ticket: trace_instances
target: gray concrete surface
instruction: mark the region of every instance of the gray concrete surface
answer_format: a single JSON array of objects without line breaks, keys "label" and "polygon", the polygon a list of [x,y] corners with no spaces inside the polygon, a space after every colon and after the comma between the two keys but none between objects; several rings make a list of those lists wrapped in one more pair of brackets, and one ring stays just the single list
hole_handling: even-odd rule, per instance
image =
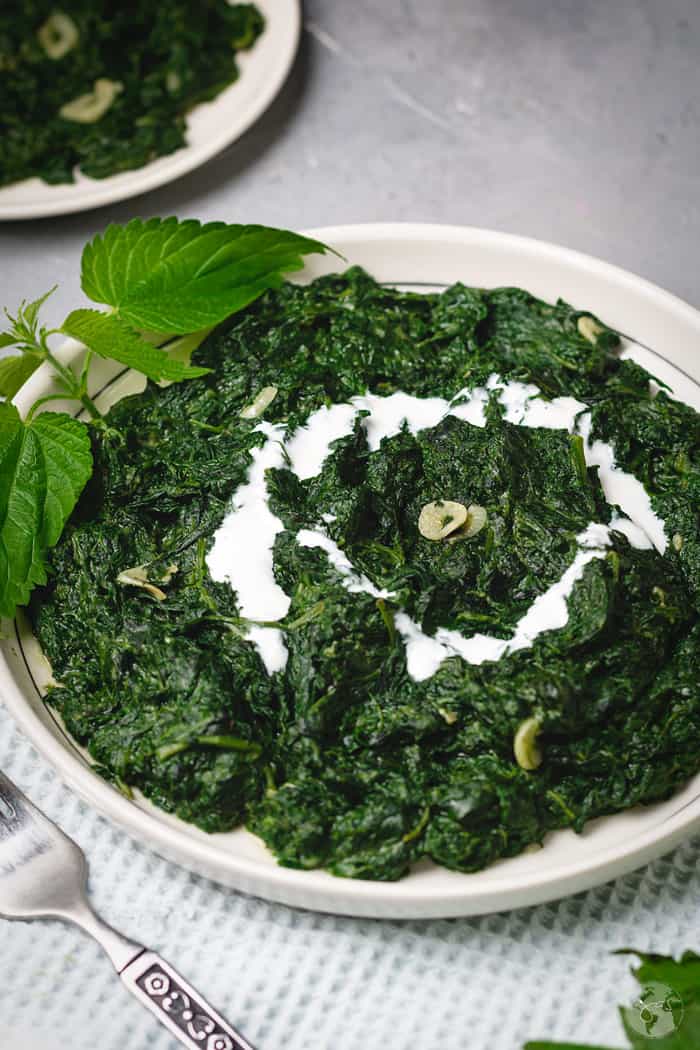
[{"label": "gray concrete surface", "polygon": [[308,0],[302,46],[293,71],[280,96],[258,124],[220,157],[171,185],[126,202],[73,217],[0,225],[0,301],[10,305],[62,282],[48,314],[55,321],[79,302],[78,265],[82,244],[110,221],[161,214],[275,224],[295,228],[343,222],[416,220],[474,224],[548,239],[594,254],[638,272],[700,306],[697,258],[700,236],[700,0],[402,0]]},{"label": "gray concrete surface", "polygon": [[[592,253],[642,274],[700,307],[697,255],[700,242],[700,0],[307,0],[301,52],[281,95],[254,128],[206,167],[168,186],[115,206],[66,218],[0,225],[0,306],[38,295],[58,281],[61,287],[46,308],[49,321],[58,322],[80,301],[79,260],[83,243],[110,221],[169,214],[293,227],[382,220],[466,223],[538,237]],[[492,1032],[502,1029],[499,1008],[521,1018],[522,1034],[620,1041],[613,1004],[619,1000],[609,948],[631,942],[660,951],[685,947],[697,912],[690,876],[697,866],[691,845],[674,862],[660,861],[643,873],[562,905],[559,912],[541,910],[525,923],[522,913],[468,922],[401,931],[397,924],[361,928],[362,949],[352,948],[350,923],[326,917],[309,920],[229,895],[220,895],[210,914],[236,932],[237,920],[253,931],[245,945],[270,936],[290,973],[312,945],[331,935],[340,952],[343,980],[358,988],[354,1026],[330,996],[322,1002],[332,1046],[382,1038],[418,998],[424,1004],[429,1041],[452,1026],[452,1046],[486,1021],[476,988],[494,1005]],[[31,988],[65,1012],[85,996],[75,982],[76,964],[65,948],[67,933],[31,932],[49,938],[55,969],[21,971],[13,987]],[[259,980],[251,999],[251,1017],[265,1017],[269,1000],[282,1002],[280,1017],[303,1018],[295,1046],[300,1046],[309,1008],[306,988]],[[427,960],[417,985],[387,978],[409,952]],[[133,1023],[92,999],[87,1003],[115,1039]],[[194,946],[202,989],[226,1001],[220,977]],[[155,911],[145,933],[167,949],[173,926]],[[470,976],[461,996],[449,980],[458,950]],[[10,932],[9,958],[24,959],[25,927]],[[503,971],[517,992],[508,1008],[493,975]],[[190,913],[205,932],[213,928],[196,895]],[[105,970],[101,1004],[113,1002],[113,979]],[[380,998],[388,1001],[379,1035],[373,1014]],[[190,894],[185,874],[172,892]],[[15,1001],[17,1019],[28,997],[21,991]]]}]

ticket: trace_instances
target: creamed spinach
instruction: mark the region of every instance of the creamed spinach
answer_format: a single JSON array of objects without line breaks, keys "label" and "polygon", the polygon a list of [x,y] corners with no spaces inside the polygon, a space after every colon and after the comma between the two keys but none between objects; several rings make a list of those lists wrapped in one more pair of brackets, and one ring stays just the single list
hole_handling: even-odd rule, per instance
[{"label": "creamed spinach", "polygon": [[253,46],[265,26],[263,18],[256,6],[219,0],[142,0],[137,4],[118,3],[113,0],[3,0],[0,18],[0,186],[36,175],[49,184],[72,182],[76,172],[98,179],[143,166],[186,145],[186,113],[196,104],[213,99],[239,76],[236,54]]},{"label": "creamed spinach", "polygon": [[[214,370],[203,378],[163,389],[155,385],[117,404],[94,435],[95,474],[51,558],[50,583],[33,597],[31,617],[59,684],[48,696],[75,737],[89,748],[101,772],[126,791],[137,787],[158,805],[212,832],[247,823],[286,865],[373,879],[397,879],[421,856],[456,870],[473,871],[540,841],[551,828],[582,828],[587,819],[667,797],[700,767],[700,466],[700,415],[651,385],[642,367],[618,356],[616,335],[562,302],[550,306],[517,289],[485,291],[455,285],[441,294],[412,294],[384,288],[359,269],[302,287],[288,284],[266,295],[202,344],[195,361]],[[484,428],[453,417],[413,435],[406,428],[371,452],[360,420],[351,435],[335,442],[320,474],[303,482],[286,467],[268,472],[269,503],[284,525],[274,547],[274,577],[293,601],[282,625],[289,658],[283,671],[268,675],[242,621],[231,586],[211,581],[205,556],[263,436],[240,412],[270,386],[278,392],[264,409],[264,420],[299,427],[314,410],[367,391],[451,398],[459,389],[480,385],[492,374],[536,384],[547,398],[572,395],[590,406],[594,436],[612,443],[618,465],[644,483],[669,538],[666,554],[635,548],[617,531],[604,555],[589,562],[569,596],[567,625],[539,635],[531,647],[476,666],[452,656],[423,682],[410,677],[395,616],[402,608],[429,634],[441,627],[505,637],[536,598],[561,576],[574,559],[577,535],[592,521],[611,521],[596,470],[585,466],[580,439],[565,431],[513,426],[492,396]],[[440,496],[480,507],[482,528],[457,542],[430,542],[416,528],[422,507]],[[296,543],[298,529],[318,527],[321,510],[333,513],[325,528],[355,567],[392,598],[350,592],[323,551]]]}]

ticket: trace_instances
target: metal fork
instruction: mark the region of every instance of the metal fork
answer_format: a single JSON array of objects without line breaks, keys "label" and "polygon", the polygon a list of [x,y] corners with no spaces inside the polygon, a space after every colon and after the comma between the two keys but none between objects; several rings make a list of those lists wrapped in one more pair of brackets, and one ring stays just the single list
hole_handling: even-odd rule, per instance
[{"label": "metal fork", "polygon": [[251,1044],[237,1032],[160,956],[123,936],[99,918],[91,908],[86,895],[87,865],[84,855],[75,842],[38,810],[8,778],[0,772],[0,915],[12,920],[51,917],[73,922],[94,938],[104,949],[125,985],[183,1045],[193,1050],[253,1050]]}]

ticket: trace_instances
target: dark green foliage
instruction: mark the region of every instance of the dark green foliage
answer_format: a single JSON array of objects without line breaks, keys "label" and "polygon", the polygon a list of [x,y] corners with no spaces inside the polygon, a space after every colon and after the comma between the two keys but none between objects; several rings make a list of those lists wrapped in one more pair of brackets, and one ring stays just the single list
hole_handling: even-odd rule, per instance
[{"label": "dark green foliage", "polygon": [[[673,400],[662,389],[654,399],[639,395],[632,383],[623,391],[619,385],[597,404],[593,410],[594,434],[614,444],[619,465],[635,474],[643,483],[651,497],[653,506],[665,522],[668,535],[680,549],[676,551],[673,543],[669,549],[669,555],[676,558],[687,578],[697,605],[700,609],[700,415],[687,405]],[[624,361],[621,365],[621,373],[636,378],[641,369],[632,362]]]},{"label": "dark green foliage", "polygon": [[[369,454],[361,424],[350,438],[340,440],[320,475],[302,486],[289,471],[270,472],[271,507],[291,529],[316,526],[322,510],[332,510],[337,519],[326,529],[358,569],[382,587],[396,591],[398,602],[431,632],[438,626],[506,632],[521,617],[538,593],[560,578],[576,551],[575,537],[596,515],[595,491],[579,468],[577,441],[566,433],[518,427],[495,418],[483,429],[455,417],[448,417],[437,426],[414,437],[405,432],[384,441],[380,453]],[[469,542],[435,544],[422,539],[416,525],[423,504],[441,498],[482,505],[489,513],[489,525]]]},{"label": "dark green foliage", "polygon": [[[696,1050],[700,1043],[700,955],[691,950],[685,951],[677,961],[672,957],[641,952],[635,949],[622,949],[615,954],[638,956],[641,965],[631,971],[639,984],[639,993],[632,1006],[620,1006],[619,1011],[630,1050]],[[610,1050],[599,1046],[535,1040],[527,1043],[523,1050]]]},{"label": "dark green foliage", "polygon": [[[649,997],[644,995],[644,990],[651,988],[657,993],[650,998],[661,1004],[661,1009],[652,1007],[649,1017],[645,1017],[645,1033],[639,1032],[639,1008],[620,1007],[620,1012],[624,1029],[633,1050],[649,1050],[653,1047],[661,1047],[665,1050],[694,1050],[700,1043],[700,955],[691,950],[685,951],[678,960],[663,955],[640,952],[634,949],[626,949],[619,954],[634,954],[642,963],[632,971],[642,990],[642,1000],[647,1002]],[[659,1021],[666,1022],[662,1030],[670,1033],[659,1039]],[[672,1012],[673,1026],[663,1014],[663,1010]],[[658,992],[660,987],[667,994],[661,1001]]]},{"label": "dark green foliage", "polygon": [[[606,331],[594,346],[577,333],[578,313],[562,303],[550,307],[515,289],[486,292],[455,286],[442,295],[411,295],[382,288],[359,270],[299,287],[288,284],[267,294],[199,348],[195,361],[213,370],[202,378],[121,401],[94,437],[95,473],[50,562],[50,582],[32,602],[35,626],[61,686],[50,694],[74,735],[89,746],[107,776],[140,788],[161,805],[213,831],[246,821],[287,865],[367,878],[396,879],[423,855],[467,872],[541,841],[548,830],[667,796],[699,768],[700,637],[697,580],[687,553],[635,550],[617,533],[606,556],[589,563],[570,597],[567,626],[539,636],[532,647],[475,667],[454,657],[423,683],[410,678],[393,616],[402,607],[430,633],[439,626],[506,637],[534,599],[562,575],[575,556],[577,533],[610,515],[595,472],[584,468],[579,440],[563,432],[512,426],[492,402],[484,429],[452,417],[414,437],[404,430],[370,453],[362,426],[337,443],[318,477],[303,482],[285,469],[268,473],[273,508],[286,526],[275,544],[275,576],[293,601],[283,626],[289,656],[285,671],[269,677],[245,634],[230,587],[210,581],[204,559],[233,491],[245,478],[252,448],[264,438],[238,414],[265,385],[279,388],[264,419],[296,426],[321,405],[345,401],[360,391],[450,396],[494,373],[540,384],[550,395],[573,394],[595,407],[596,428],[608,427],[621,463],[647,480],[649,456],[665,465],[663,493],[684,520],[697,523],[697,502],[668,457],[693,456],[698,416],[664,397],[651,399],[646,373],[615,355],[615,336]],[[478,503],[488,510],[487,526],[469,540],[431,544],[416,529],[421,506],[437,497]],[[318,526],[323,510],[336,514],[328,533],[375,585],[396,592],[391,600],[348,592],[323,552],[296,544],[297,529]],[[541,722],[543,763],[528,773],[513,758],[513,736],[529,716]],[[165,601],[115,581],[120,572],[146,565],[149,582],[165,591]],[[640,454],[636,418],[653,415],[655,449]],[[614,410],[624,395],[627,416]]]},{"label": "dark green foliage", "polygon": [[[263,29],[263,18],[252,4],[229,5],[226,0],[199,0],[195,5],[184,0],[142,0],[137,4],[116,3],[112,0],[66,0],[57,6],[50,0],[4,0],[0,14],[0,186],[37,174],[48,183],[72,182],[76,165],[85,174],[96,179],[142,166],[159,156],[171,153],[185,144],[187,111],[196,103],[211,99],[237,78],[236,51],[251,47]],[[124,88],[106,114],[93,125],[63,120],[58,114],[62,105],[91,91],[99,77],[121,82]],[[71,16],[80,33],[79,43],[61,59],[49,59],[36,36],[39,29],[56,10]]]}]

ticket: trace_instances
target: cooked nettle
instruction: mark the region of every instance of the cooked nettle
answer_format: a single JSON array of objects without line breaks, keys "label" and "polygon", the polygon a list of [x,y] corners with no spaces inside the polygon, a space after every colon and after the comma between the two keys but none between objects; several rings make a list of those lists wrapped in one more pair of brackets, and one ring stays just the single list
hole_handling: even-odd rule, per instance
[{"label": "cooked nettle", "polygon": [[[58,683],[48,698],[114,784],[138,788],[164,808],[213,832],[247,823],[286,865],[374,879],[398,879],[421,856],[466,872],[519,852],[557,827],[580,829],[589,818],[666,797],[700,767],[700,525],[698,521],[700,416],[655,387],[639,365],[618,355],[618,337],[589,314],[512,289],[480,290],[457,285],[440,294],[417,295],[386,288],[357,268],[300,286],[279,281],[280,265],[264,291],[227,320],[206,312],[184,323],[176,294],[154,314],[152,294],[105,295],[110,285],[88,278],[87,294],[116,309],[118,323],[177,336],[199,333],[190,365],[201,374],[166,386],[150,380],[143,393],[124,399],[88,429],[94,468],[62,534],[42,533],[45,582],[33,592],[29,613]],[[595,457],[605,441],[657,529],[657,547],[604,487]],[[86,319],[81,330],[100,353],[102,323]],[[232,570],[212,572],[212,551],[224,544]],[[24,348],[41,360],[41,338]]]},{"label": "cooked nettle", "polygon": [[[89,418],[92,431],[108,427],[90,394],[90,367],[95,355],[136,370],[153,382],[176,383],[206,375],[207,368],[190,365],[186,359],[214,327],[282,280],[282,273],[302,268],[304,254],[327,251],[324,245],[290,232],[266,227],[155,218],[145,222],[134,220],[125,226],[113,225],[86,246],[82,255],[81,285],[88,298],[108,309],[78,309],[71,312],[59,328],[50,329],[40,323],[41,310],[51,291],[6,315],[7,328],[0,332],[0,348],[14,348],[0,365],[0,424],[0,615],[13,616],[16,606],[26,604],[33,586],[46,581],[46,552],[58,539],[93,469],[93,453],[88,425],[62,412],[36,412],[52,401],[74,400]],[[23,420],[10,400],[43,363],[52,369],[54,390],[37,399]],[[55,355],[56,337],[74,336],[88,348],[79,372]],[[129,562],[119,570],[119,583],[136,585],[158,597],[142,566],[128,570]]]},{"label": "cooked nettle", "polygon": [[171,0],[166,4],[143,0],[137,5],[119,4],[111,0],[73,0],[57,6],[52,0],[3,0],[0,12],[0,75],[4,72],[0,105],[0,187],[35,175],[50,184],[73,182],[77,168],[91,178],[101,178],[141,166],[186,144],[186,115],[195,104],[212,99],[239,77],[237,54],[252,47],[264,29],[264,19],[255,5],[217,0]]}]

